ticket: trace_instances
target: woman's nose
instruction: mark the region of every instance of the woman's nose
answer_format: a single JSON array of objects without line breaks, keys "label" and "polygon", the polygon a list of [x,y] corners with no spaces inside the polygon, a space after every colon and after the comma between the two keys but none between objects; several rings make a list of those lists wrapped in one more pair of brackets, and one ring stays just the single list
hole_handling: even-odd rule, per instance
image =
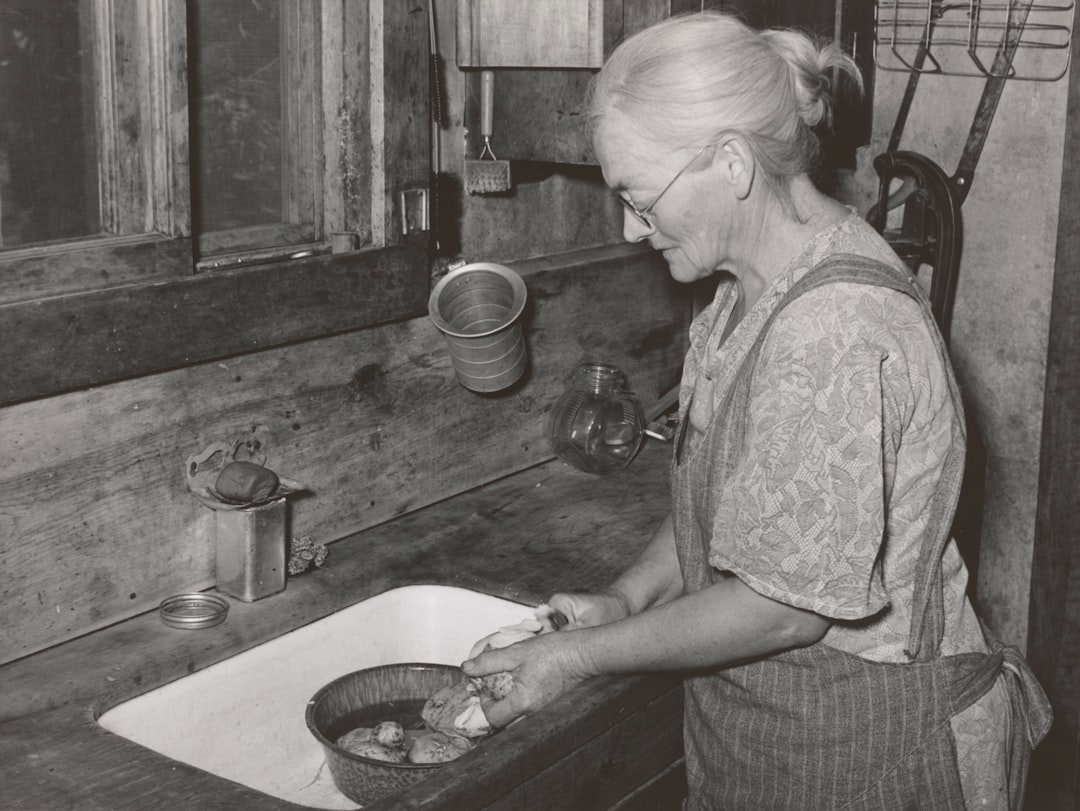
[{"label": "woman's nose", "polygon": [[644,241],[656,231],[655,226],[647,225],[642,222],[628,211],[623,211],[623,234],[624,240],[634,243]]}]

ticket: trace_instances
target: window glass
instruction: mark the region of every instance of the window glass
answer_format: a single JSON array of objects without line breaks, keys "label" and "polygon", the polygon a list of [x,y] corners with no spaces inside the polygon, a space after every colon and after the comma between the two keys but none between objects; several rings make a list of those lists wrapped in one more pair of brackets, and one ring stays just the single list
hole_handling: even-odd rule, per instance
[{"label": "window glass", "polygon": [[193,157],[198,169],[192,175],[194,228],[199,234],[282,222],[284,162],[283,137],[281,0],[195,0],[189,3],[189,51],[192,57],[189,71]]},{"label": "window glass", "polygon": [[102,232],[98,192],[98,149],[94,111],[93,50],[83,45],[90,42],[90,0],[1,0],[0,5],[0,248],[10,248],[57,240],[95,235]]}]

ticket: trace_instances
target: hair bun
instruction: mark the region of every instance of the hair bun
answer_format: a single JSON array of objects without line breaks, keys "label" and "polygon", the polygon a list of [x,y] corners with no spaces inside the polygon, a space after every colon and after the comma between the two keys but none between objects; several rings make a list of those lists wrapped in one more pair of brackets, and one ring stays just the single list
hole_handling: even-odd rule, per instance
[{"label": "hair bun", "polygon": [[762,36],[788,65],[797,97],[799,114],[806,125],[812,128],[823,121],[829,121],[835,92],[832,77],[834,69],[849,74],[861,91],[863,86],[861,73],[856,63],[835,42],[818,42],[802,32],[791,29],[771,29],[761,32]]}]

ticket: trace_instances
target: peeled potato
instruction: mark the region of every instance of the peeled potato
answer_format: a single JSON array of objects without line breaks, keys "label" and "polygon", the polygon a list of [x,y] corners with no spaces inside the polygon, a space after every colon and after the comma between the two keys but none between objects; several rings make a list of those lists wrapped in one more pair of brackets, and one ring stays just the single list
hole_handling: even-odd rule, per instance
[{"label": "peeled potato", "polygon": [[428,734],[417,736],[410,747],[408,753],[409,762],[420,764],[429,763],[441,763],[454,760],[472,748],[472,744],[468,741],[457,737],[453,737],[440,732],[433,732]]},{"label": "peeled potato", "polygon": [[421,717],[430,729],[446,733],[452,737],[479,738],[491,733],[491,727],[483,712],[477,688],[467,677],[462,680],[438,691],[428,699],[421,712]]},{"label": "peeled potato", "polygon": [[279,482],[278,476],[272,471],[260,465],[244,461],[235,461],[226,465],[216,478],[215,489],[219,496],[229,501],[240,503],[249,503],[267,498],[277,489]]},{"label": "peeled potato", "polygon": [[488,696],[495,700],[501,700],[507,697],[513,689],[513,675],[508,672],[502,672],[472,679],[473,684],[477,687],[481,694]]},{"label": "peeled potato", "polygon": [[382,745],[375,737],[375,730],[368,728],[357,728],[343,735],[337,740],[337,746],[353,754],[387,762],[402,763],[406,761],[407,753],[403,748],[393,748]]},{"label": "peeled potato", "polygon": [[370,728],[356,728],[338,738],[337,745],[340,747],[351,751],[351,748],[360,744],[370,742],[373,738],[373,730]]},{"label": "peeled potato", "polygon": [[389,748],[402,748],[405,742],[405,733],[403,728],[400,723],[393,721],[385,721],[377,725],[373,731],[373,736],[378,743]]}]

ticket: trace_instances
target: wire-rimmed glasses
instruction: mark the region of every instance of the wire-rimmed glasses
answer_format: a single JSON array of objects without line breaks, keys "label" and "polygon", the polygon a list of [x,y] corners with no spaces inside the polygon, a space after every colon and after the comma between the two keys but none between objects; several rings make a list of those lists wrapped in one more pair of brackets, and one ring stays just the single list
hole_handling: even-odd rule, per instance
[{"label": "wire-rimmed glasses", "polygon": [[644,209],[639,209],[634,202],[622,194],[618,194],[617,197],[626,210],[641,224],[650,230],[655,227],[648,218],[661,198],[690,167],[704,151],[716,142],[713,141],[700,148],[691,158],[675,175],[671,180],[652,200]]}]

